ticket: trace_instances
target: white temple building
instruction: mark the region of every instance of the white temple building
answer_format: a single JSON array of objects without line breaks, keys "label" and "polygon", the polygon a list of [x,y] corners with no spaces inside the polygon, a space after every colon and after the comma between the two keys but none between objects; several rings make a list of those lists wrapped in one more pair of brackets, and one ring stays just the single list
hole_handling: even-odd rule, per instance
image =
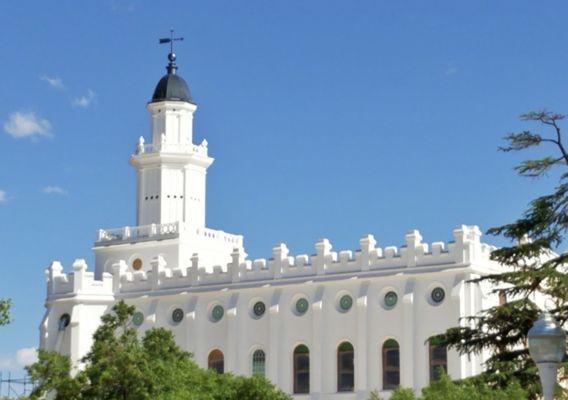
[{"label": "white temple building", "polygon": [[95,266],[91,272],[83,259],[76,260],[68,273],[57,260],[47,270],[46,314],[41,324],[41,347],[69,355],[75,366],[80,368],[80,360],[89,350],[101,316],[121,299],[137,308],[131,322],[141,333],[156,326],[173,330],[178,345],[192,353],[200,366],[243,375],[260,374],[297,399],[367,399],[370,392],[376,389],[385,398],[397,386],[419,389],[428,385],[442,367],[454,378],[463,378],[482,372],[482,357],[477,355],[459,356],[456,352],[427,342],[428,338],[458,324],[460,317],[470,316],[497,303],[499,299],[487,286],[468,282],[474,277],[498,271],[500,267],[488,257],[494,248],[480,241],[480,230],[475,226],[460,226],[454,229],[452,243],[424,243],[418,230],[409,231],[400,247],[378,247],[375,238],[368,234],[361,236],[359,249],[335,252],[327,239],[318,240],[313,255],[291,255],[285,244],[276,245],[268,259],[248,260],[245,252],[243,236],[209,228],[206,224],[206,173],[213,161],[205,140],[199,144],[193,143],[193,118],[197,107],[191,97],[187,84],[176,72],[175,55],[170,53],[167,74],[161,78],[147,107],[151,122],[149,139],[140,138],[130,163],[137,173],[136,226],[99,230],[94,246]]}]

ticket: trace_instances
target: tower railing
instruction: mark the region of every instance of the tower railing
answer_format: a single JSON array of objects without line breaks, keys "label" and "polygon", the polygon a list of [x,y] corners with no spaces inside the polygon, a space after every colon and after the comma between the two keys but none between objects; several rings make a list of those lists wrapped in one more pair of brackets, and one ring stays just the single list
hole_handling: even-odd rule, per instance
[{"label": "tower railing", "polygon": [[139,226],[129,226],[113,229],[99,229],[97,234],[96,243],[135,241],[152,238],[152,239],[169,236],[168,237],[179,235],[180,227],[179,222],[171,222],[173,223],[154,224]]},{"label": "tower railing", "polygon": [[197,145],[190,143],[159,143],[155,144],[148,144],[138,145],[136,151],[136,155],[140,155],[140,154],[157,152],[176,153],[196,154],[200,155],[207,156],[208,150],[206,144]]}]

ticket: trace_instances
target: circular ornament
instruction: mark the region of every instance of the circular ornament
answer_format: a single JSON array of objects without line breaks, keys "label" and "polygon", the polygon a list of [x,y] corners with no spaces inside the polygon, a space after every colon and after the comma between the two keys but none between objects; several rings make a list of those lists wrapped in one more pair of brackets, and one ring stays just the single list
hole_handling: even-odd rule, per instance
[{"label": "circular ornament", "polygon": [[308,300],[304,298],[301,298],[297,300],[296,305],[296,310],[298,313],[299,314],[303,314],[308,311],[309,305]]},{"label": "circular ornament", "polygon": [[221,305],[217,305],[215,306],[214,306],[211,312],[211,316],[213,320],[213,321],[217,322],[217,321],[221,320],[224,314],[224,310],[222,306]]},{"label": "circular ornament", "polygon": [[184,313],[182,309],[178,308],[177,308],[173,310],[172,315],[172,321],[175,323],[180,323],[183,319],[184,317]]},{"label": "circular ornament", "polygon": [[144,316],[142,312],[138,311],[134,313],[132,317],[132,323],[136,326],[138,327],[142,325],[144,321]]},{"label": "circular ornament", "polygon": [[347,295],[344,295],[340,298],[339,303],[340,309],[345,312],[349,310],[352,306],[353,304],[353,300],[351,296],[346,294]]},{"label": "circular ornament", "polygon": [[433,289],[431,293],[431,298],[433,302],[438,304],[442,302],[443,301],[445,297],[445,293],[444,289],[440,287],[437,287]]},{"label": "circular ornament", "polygon": [[141,269],[143,264],[141,259],[140,258],[136,258],[132,263],[132,268],[137,271]]},{"label": "circular ornament", "polygon": [[69,326],[71,318],[69,314],[66,313],[62,315],[59,320],[58,329],[59,331],[63,331]]},{"label": "circular ornament", "polygon": [[256,317],[260,317],[264,314],[266,310],[266,306],[265,305],[262,301],[259,301],[255,303],[253,307],[253,312]]},{"label": "circular ornament", "polygon": [[396,304],[398,300],[398,296],[394,291],[390,291],[384,295],[384,302],[385,306],[389,308],[393,308]]}]

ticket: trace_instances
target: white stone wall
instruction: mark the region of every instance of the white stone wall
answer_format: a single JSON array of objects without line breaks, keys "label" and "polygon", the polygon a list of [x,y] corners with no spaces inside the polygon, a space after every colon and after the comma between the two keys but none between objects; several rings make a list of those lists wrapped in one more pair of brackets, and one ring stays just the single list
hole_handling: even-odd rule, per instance
[{"label": "white stone wall", "polygon": [[[169,265],[161,255],[150,262],[151,269],[132,272],[125,259],[113,263],[112,274],[104,273],[101,281],[95,280],[82,261],[75,262],[73,273],[63,274],[59,264],[53,264],[48,271],[48,311],[42,327],[42,347],[57,350],[71,355],[74,361],[79,360],[88,350],[101,314],[119,299],[124,299],[144,314],[144,323],[138,328],[141,332],[154,327],[164,327],[173,331],[179,345],[193,353],[198,364],[206,368],[208,354],[215,348],[224,352],[226,371],[247,375],[251,374],[253,351],[260,348],[266,352],[266,376],[285,391],[291,393],[293,388],[292,365],[293,348],[303,343],[310,349],[311,399],[364,399],[372,389],[382,389],[382,343],[391,337],[400,344],[401,385],[418,390],[429,383],[429,356],[427,338],[459,323],[459,319],[489,305],[496,298],[483,293],[479,285],[466,282],[472,277],[495,271],[497,267],[488,257],[491,247],[480,242],[478,228],[462,226],[454,231],[455,241],[447,247],[439,242],[431,246],[422,243],[419,232],[413,231],[406,236],[406,245],[400,248],[376,248],[373,236],[362,237],[359,251],[334,253],[326,239],[316,243],[316,255],[290,257],[285,245],[275,246],[271,260],[246,260],[242,250],[232,252],[232,261],[223,267],[203,268],[198,255],[192,256],[192,266],[185,268]],[[355,392],[337,394],[336,346],[347,340],[355,347]],[[479,358],[460,357],[451,350],[448,354],[448,367],[451,377],[460,378],[480,372]],[[338,306],[339,297],[347,293],[354,299],[350,311],[342,312]],[[56,325],[63,313],[70,313],[72,320],[71,327],[60,333]],[[304,315],[297,315],[294,307],[298,297],[306,297],[310,306]],[[384,304],[384,295],[391,290],[398,294],[398,303],[389,310]],[[434,287],[442,287],[447,295],[440,305],[432,301],[431,292]],[[266,313],[258,319],[252,315],[252,306],[258,300],[266,304]],[[224,308],[223,318],[217,322],[212,321],[211,310],[217,304]],[[172,311],[177,308],[183,309],[184,317],[180,323],[172,322]]]}]

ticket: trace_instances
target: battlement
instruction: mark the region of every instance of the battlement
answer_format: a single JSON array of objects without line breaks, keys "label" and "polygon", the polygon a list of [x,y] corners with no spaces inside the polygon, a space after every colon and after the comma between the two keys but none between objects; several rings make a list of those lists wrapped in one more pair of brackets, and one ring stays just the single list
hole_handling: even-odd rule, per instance
[{"label": "battlement", "polygon": [[55,295],[67,295],[71,294],[75,295],[79,294],[90,295],[112,295],[113,284],[113,276],[108,273],[103,273],[102,280],[95,280],[93,272],[87,272],[87,262],[83,259],[76,259],[73,264],[73,272],[67,273],[63,273],[63,267],[59,261],[53,261],[46,271],[47,283],[47,288],[48,298]]},{"label": "battlement", "polygon": [[[418,230],[411,230],[405,237],[405,244],[400,247],[390,246],[381,249],[372,235],[365,235],[359,240],[360,248],[354,252],[350,250],[332,251],[332,244],[325,238],[315,244],[315,254],[290,256],[286,244],[274,246],[271,259],[246,259],[246,254],[236,246],[229,264],[222,266],[214,266],[210,273],[201,265],[199,255],[193,254],[190,268],[170,267],[164,257],[158,256],[152,260],[150,271],[130,271],[124,259],[114,264],[112,274],[104,273],[102,281],[94,281],[92,272],[86,272],[86,263],[82,260],[77,260],[73,265],[74,272],[63,275],[61,265],[55,261],[48,270],[48,295],[57,295],[83,292],[95,294],[147,292],[176,289],[180,290],[210,286],[273,281],[284,281],[288,279],[330,277],[351,274],[381,272],[388,274],[398,274],[406,270],[433,267],[451,268],[473,264],[488,266],[496,264],[489,257],[491,252],[495,247],[480,242],[481,233],[478,227],[462,225],[453,231],[454,241],[447,244],[442,242],[424,243]],[[242,244],[242,237],[225,234],[219,231],[202,231],[202,235],[216,235],[215,240],[234,240]]]}]

